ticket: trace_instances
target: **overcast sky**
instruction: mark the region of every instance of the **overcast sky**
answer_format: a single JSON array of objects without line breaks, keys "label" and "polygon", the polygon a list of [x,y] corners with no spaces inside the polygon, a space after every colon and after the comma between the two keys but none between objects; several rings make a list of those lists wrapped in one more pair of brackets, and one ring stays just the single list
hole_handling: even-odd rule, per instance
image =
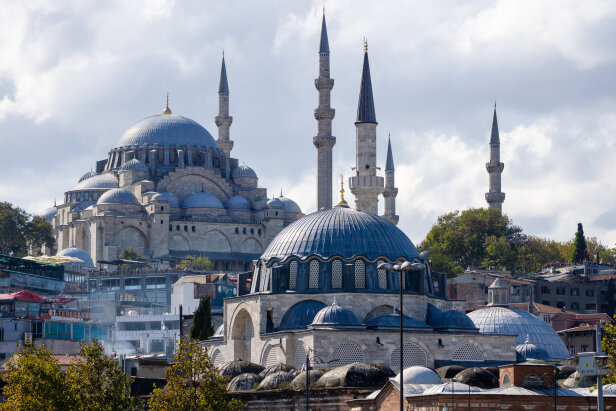
[{"label": "overcast sky", "polygon": [[[504,210],[526,233],[566,240],[573,236],[577,222],[583,222],[586,233],[613,247],[616,239],[616,1],[384,1],[330,0],[325,3],[331,53],[332,105],[336,110],[333,129],[338,142],[334,148],[334,175],[349,175],[355,162],[355,120],[363,54],[362,37],[367,36],[378,126],[378,164],[384,166],[388,131],[394,151],[400,226],[417,245],[441,213],[486,206],[488,146],[493,106],[496,99],[502,147]],[[33,213],[61,198],[96,161],[104,159],[126,129],[139,120],[162,111],[166,92],[170,93],[172,112],[197,120],[214,135],[221,53],[225,49],[231,100],[233,156],[253,167],[270,195],[281,190],[307,213],[315,211],[315,122],[317,55],[323,2],[295,1],[61,1],[47,2],[3,0],[0,23],[0,200],[12,202]]]}]

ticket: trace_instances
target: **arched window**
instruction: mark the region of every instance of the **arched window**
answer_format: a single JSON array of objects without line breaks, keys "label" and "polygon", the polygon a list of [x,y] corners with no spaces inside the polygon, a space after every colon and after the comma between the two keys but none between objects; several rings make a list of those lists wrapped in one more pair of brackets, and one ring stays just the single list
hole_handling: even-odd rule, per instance
[{"label": "arched window", "polygon": [[212,355],[212,363],[217,367],[221,365],[224,361],[223,362],[224,359],[220,351],[221,350],[215,350]]},{"label": "arched window", "polygon": [[452,356],[452,361],[477,362],[483,362],[484,360],[483,355],[475,345],[467,343],[468,344],[464,344],[456,349]]},{"label": "arched window", "polygon": [[366,284],[365,275],[365,265],[363,261],[361,260],[357,260],[354,265],[355,271],[355,288],[361,288],[361,289],[365,288],[365,282]]},{"label": "arched window", "polygon": [[309,288],[318,288],[319,286],[319,263],[317,260],[313,260],[310,262],[309,269]]},{"label": "arched window", "polygon": [[393,307],[388,305],[382,305],[375,308],[367,314],[365,318],[364,319],[363,323],[366,324],[368,323],[379,316],[392,314],[394,311]]},{"label": "arched window", "polygon": [[334,260],[332,263],[331,282],[331,286],[333,289],[342,288],[342,262],[339,260]]},{"label": "arched window", "polygon": [[503,378],[502,386],[504,387],[508,387],[511,386],[511,380],[509,376],[509,374],[505,374]]},{"label": "arched window", "polygon": [[262,365],[267,368],[267,367],[278,364],[277,350],[276,347],[270,346],[266,348],[266,351],[263,357],[263,360]]},{"label": "arched window", "polygon": [[[381,269],[377,269],[378,283],[380,289],[387,289],[387,275],[386,271]],[[377,262],[377,267],[385,261],[380,260],[378,261]]]},{"label": "arched window", "polygon": [[306,353],[304,345],[302,341],[300,341],[297,346],[296,350],[295,359],[295,366],[297,370],[301,370],[303,365],[305,365],[306,361]]},{"label": "arched window", "polygon": [[332,355],[332,362],[336,364],[336,366],[341,366],[354,363],[356,362],[363,363],[365,362],[365,356],[361,348],[357,344],[350,342],[345,342],[337,347],[334,351]]},{"label": "arched window", "polygon": [[298,262],[294,260],[295,261],[291,261],[290,265],[289,286],[290,289],[296,289],[297,285],[297,280]]},{"label": "arched window", "polygon": [[[418,345],[414,343],[409,342],[404,344],[403,357],[403,362],[404,368],[417,365],[420,366],[424,366],[424,367],[428,365],[427,355],[425,351]],[[396,371],[400,369],[400,346],[397,346],[391,354],[390,359],[390,366],[392,370]]]}]

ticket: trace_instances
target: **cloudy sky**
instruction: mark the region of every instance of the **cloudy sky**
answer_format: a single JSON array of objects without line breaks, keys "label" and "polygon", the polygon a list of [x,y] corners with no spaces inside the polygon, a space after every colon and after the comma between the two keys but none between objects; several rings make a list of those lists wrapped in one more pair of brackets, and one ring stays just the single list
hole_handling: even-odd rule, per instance
[{"label": "cloudy sky", "polygon": [[[363,54],[362,37],[367,36],[378,125],[379,165],[384,165],[388,131],[394,148],[400,227],[419,244],[439,214],[483,205],[489,179],[485,170],[493,105],[497,101],[503,160],[504,211],[528,233],[563,240],[571,238],[580,220],[588,234],[613,247],[616,239],[616,1],[385,1],[329,0],[325,3],[332,63],[334,122],[334,174],[348,176],[354,163],[354,123]],[[214,136],[221,51],[225,50],[231,95],[233,155],[254,168],[270,194],[281,190],[308,212],[315,211],[315,122],[317,55],[323,1],[108,1],[90,2],[76,1],[3,1],[0,22],[0,198],[34,212],[49,206],[110,150],[130,125],[163,109],[165,92],[170,92],[172,111],[202,123]]]}]

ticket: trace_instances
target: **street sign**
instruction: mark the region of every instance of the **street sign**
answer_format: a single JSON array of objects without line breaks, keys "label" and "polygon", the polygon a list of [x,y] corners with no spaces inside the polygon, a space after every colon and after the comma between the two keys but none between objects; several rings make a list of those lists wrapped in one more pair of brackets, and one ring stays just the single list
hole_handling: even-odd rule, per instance
[{"label": "street sign", "polygon": [[578,374],[584,376],[593,376],[597,375],[596,367],[595,354],[594,352],[587,352],[583,353],[578,353]]}]

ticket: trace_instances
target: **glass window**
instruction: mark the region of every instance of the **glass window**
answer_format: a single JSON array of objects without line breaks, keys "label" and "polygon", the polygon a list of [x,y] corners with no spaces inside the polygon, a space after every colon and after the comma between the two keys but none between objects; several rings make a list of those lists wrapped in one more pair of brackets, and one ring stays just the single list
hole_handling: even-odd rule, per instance
[{"label": "glass window", "polygon": [[124,281],[125,286],[124,287],[125,290],[137,290],[142,289],[141,278],[126,278]]},{"label": "glass window", "polygon": [[565,295],[565,288],[563,287],[557,287],[556,292],[557,295]]},{"label": "glass window", "polygon": [[587,289],[585,293],[587,297],[593,297],[594,295],[594,290],[590,289]]},{"label": "glass window", "polygon": [[154,289],[165,288],[166,286],[165,281],[165,277],[147,277],[146,280],[146,289]]},{"label": "glass window", "polygon": [[578,296],[579,294],[579,289],[577,288],[572,288],[570,291],[570,295],[573,296]]}]

